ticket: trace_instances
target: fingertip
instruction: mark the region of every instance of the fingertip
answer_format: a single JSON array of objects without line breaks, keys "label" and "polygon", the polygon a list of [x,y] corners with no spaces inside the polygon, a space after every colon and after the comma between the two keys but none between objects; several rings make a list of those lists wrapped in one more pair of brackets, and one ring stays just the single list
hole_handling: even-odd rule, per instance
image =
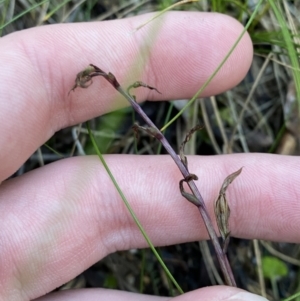
[{"label": "fingertip", "polygon": [[[148,99],[179,99],[192,97],[215,71],[224,60],[242,34],[242,37],[231,54],[200,96],[209,96],[221,93],[235,86],[244,78],[250,67],[253,56],[253,47],[251,39],[249,35],[240,22],[230,16],[218,13],[182,12],[170,12],[163,15],[156,25],[160,30],[155,36],[155,40],[152,36],[154,32],[149,29],[141,33],[135,32],[137,44],[141,47],[150,39],[152,39],[151,50],[148,54],[149,61],[145,60],[147,73],[146,77],[148,82],[154,85],[163,92],[162,97],[153,93]],[[137,16],[132,23],[136,26],[142,22]],[[149,19],[149,16],[145,17],[143,19]]]},{"label": "fingertip", "polygon": [[235,287],[223,286],[210,286],[212,287],[207,287],[196,290],[174,298],[174,301],[190,301],[194,300],[209,301],[217,301],[221,300],[226,301],[226,300],[231,301],[268,301],[267,299],[261,296],[254,294],[248,292],[241,289]]},{"label": "fingertip", "polygon": [[[229,38],[227,42],[231,49],[234,45],[241,36],[241,38],[236,47],[220,71],[220,75],[224,77],[224,78],[228,77],[231,79],[228,86],[224,87],[224,91],[229,89],[239,84],[244,78],[249,70],[252,63],[253,57],[253,46],[251,38],[249,34],[245,29],[243,25],[237,20],[231,17],[226,15],[222,15],[223,18],[227,19],[228,26],[224,30],[224,34]],[[228,51],[224,57],[225,57],[230,50]]]},{"label": "fingertip", "polygon": [[[253,45],[250,37],[247,31],[244,32],[244,26],[237,20],[227,15],[216,13],[207,13],[207,22],[205,31],[210,35],[205,37],[199,37],[199,43],[202,42],[207,41],[206,45],[201,46],[202,55],[201,70],[203,78],[202,80],[203,84],[217,69],[223,62],[225,59],[224,63],[202,94],[202,96],[209,96],[219,94],[232,88],[239,84],[245,77],[251,65],[253,57]],[[226,58],[236,43],[237,44],[227,59]],[[201,86],[194,87],[198,90]],[[196,69],[194,65],[190,67]]]}]

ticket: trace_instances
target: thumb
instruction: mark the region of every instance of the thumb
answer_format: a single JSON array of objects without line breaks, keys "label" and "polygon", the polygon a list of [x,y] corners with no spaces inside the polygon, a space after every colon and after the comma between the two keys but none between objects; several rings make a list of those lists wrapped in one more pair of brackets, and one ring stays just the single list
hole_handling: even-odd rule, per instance
[{"label": "thumb", "polygon": [[267,299],[261,296],[253,294],[238,288],[226,286],[213,286],[211,287],[207,287],[196,290],[174,298],[172,301],[195,301],[199,300],[204,301],[220,301],[220,300],[224,301],[228,300],[233,301],[267,301]]}]

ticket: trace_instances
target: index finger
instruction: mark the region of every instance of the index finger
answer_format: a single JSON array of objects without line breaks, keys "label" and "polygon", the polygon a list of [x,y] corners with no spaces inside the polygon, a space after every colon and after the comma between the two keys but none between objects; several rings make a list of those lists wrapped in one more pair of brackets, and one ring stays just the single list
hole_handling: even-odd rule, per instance
[{"label": "index finger", "polygon": [[[126,103],[106,82],[99,80],[86,90],[79,90],[67,97],[68,92],[73,85],[76,74],[90,63],[94,63],[106,71],[114,73],[122,85],[126,86],[137,80],[141,80],[157,88],[164,94],[161,95],[141,89],[137,92],[137,100],[153,99],[160,100],[187,98],[193,95],[221,62],[244,28],[237,21],[225,15],[193,12],[170,12],[133,35],[132,30],[152,16],[149,14],[132,18],[114,21],[46,26],[19,32],[4,37],[0,42],[1,51],[0,60],[2,71],[0,75],[0,88],[2,99],[0,103],[0,120],[3,121],[0,128],[0,145],[5,145],[0,154],[0,181],[12,174],[38,147],[50,138],[55,131],[67,126],[76,124],[122,106]],[[237,84],[245,75],[252,59],[252,49],[250,37],[246,34],[230,58],[202,95],[217,94]]]}]

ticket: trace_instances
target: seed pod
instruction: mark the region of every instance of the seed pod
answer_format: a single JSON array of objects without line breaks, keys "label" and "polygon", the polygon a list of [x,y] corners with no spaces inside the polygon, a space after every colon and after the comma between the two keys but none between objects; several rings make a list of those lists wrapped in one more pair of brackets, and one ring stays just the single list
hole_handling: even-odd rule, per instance
[{"label": "seed pod", "polygon": [[221,236],[223,240],[223,252],[226,253],[228,244],[230,239],[229,219],[230,215],[230,209],[226,196],[226,190],[236,177],[241,173],[242,169],[241,167],[239,170],[231,174],[227,177],[226,178],[223,183],[218,196],[215,202],[214,207],[215,215],[219,231]]},{"label": "seed pod", "polygon": [[90,65],[82,71],[78,73],[76,77],[74,86],[72,88],[69,92],[73,91],[78,87],[84,88],[88,88],[92,83],[92,77],[91,75],[95,72],[95,68],[92,66]]},{"label": "seed pod", "polygon": [[192,128],[186,135],[185,138],[180,147],[180,158],[182,162],[185,166],[187,169],[188,167],[188,165],[186,156],[184,154],[184,149],[186,144],[191,138],[194,133],[199,130],[203,128],[204,127],[198,124]]}]

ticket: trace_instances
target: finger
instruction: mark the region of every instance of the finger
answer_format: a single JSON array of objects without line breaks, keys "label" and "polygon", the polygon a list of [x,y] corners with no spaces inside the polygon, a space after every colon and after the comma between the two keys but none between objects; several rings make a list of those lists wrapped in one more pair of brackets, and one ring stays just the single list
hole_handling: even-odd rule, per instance
[{"label": "finger", "polygon": [[[24,293],[32,299],[68,281],[109,253],[126,249],[147,247],[146,242],[132,219],[102,166],[96,157],[78,157],[51,164],[20,177],[3,183],[0,190],[0,231],[1,250],[0,265],[6,267],[0,270],[0,287],[12,288],[16,282],[20,283]],[[293,157],[257,154],[220,156],[188,158],[191,172],[197,174],[199,179],[196,183],[207,205],[210,215],[213,216],[213,203],[226,176],[244,166],[242,173],[228,188],[227,197],[231,209],[230,226],[232,236],[246,238],[254,238],[290,242],[299,242],[300,179],[299,175],[300,165],[299,158]],[[182,177],[169,156],[147,156],[147,160],[142,156],[107,156],[106,160],[134,211],[154,244],[161,246],[209,238],[197,209],[180,195],[178,184]],[[2,280],[6,279],[5,287]]]},{"label": "finger", "polygon": [[[74,83],[75,75],[90,63],[94,63],[106,71],[112,72],[125,87],[137,80],[142,80],[159,89],[163,94],[147,91],[147,89],[137,89],[138,100],[153,99],[174,99],[191,97],[211,74],[224,58],[243,29],[239,23],[230,17],[218,14],[187,12],[172,12],[166,14],[141,30],[132,35],[132,30],[152,16],[151,14],[115,21],[57,25],[37,28],[8,35],[0,40],[0,60],[2,71],[0,75],[0,94],[3,100],[0,104],[0,120],[6,120],[1,125],[0,145],[5,145],[0,154],[1,169],[0,174],[0,181],[12,174],[37,148],[51,137],[54,132],[64,127],[78,123],[125,105],[126,103],[104,79],[96,78],[93,85],[87,89],[79,89],[67,96]],[[217,94],[237,84],[245,75],[252,59],[252,47],[250,37],[246,34],[228,61],[206,90],[203,95]]]},{"label": "finger", "polygon": [[235,301],[266,301],[266,299],[260,296],[249,293],[240,289],[226,286],[217,286],[213,287],[208,287],[196,290],[174,298],[151,296],[119,291],[100,289],[92,289],[72,290],[55,293],[49,295],[38,299],[35,301],[79,301],[83,300],[96,301],[106,300],[119,301],[161,301],[165,300],[184,301],[195,301],[193,300],[210,301],[228,300]]},{"label": "finger", "polygon": [[145,295],[134,293],[122,291],[103,289],[81,289],[79,290],[69,290],[55,293],[47,295],[47,296],[36,299],[35,301],[77,301],[87,300],[92,301],[110,300],[113,301],[162,301],[171,300],[167,297],[161,297]]},{"label": "finger", "polygon": [[231,300],[232,301],[266,301],[268,300],[262,297],[242,290],[237,288],[226,286],[214,286],[212,287],[207,287],[196,290],[177,297],[171,300],[178,301],[192,301],[196,300],[207,301]]}]

